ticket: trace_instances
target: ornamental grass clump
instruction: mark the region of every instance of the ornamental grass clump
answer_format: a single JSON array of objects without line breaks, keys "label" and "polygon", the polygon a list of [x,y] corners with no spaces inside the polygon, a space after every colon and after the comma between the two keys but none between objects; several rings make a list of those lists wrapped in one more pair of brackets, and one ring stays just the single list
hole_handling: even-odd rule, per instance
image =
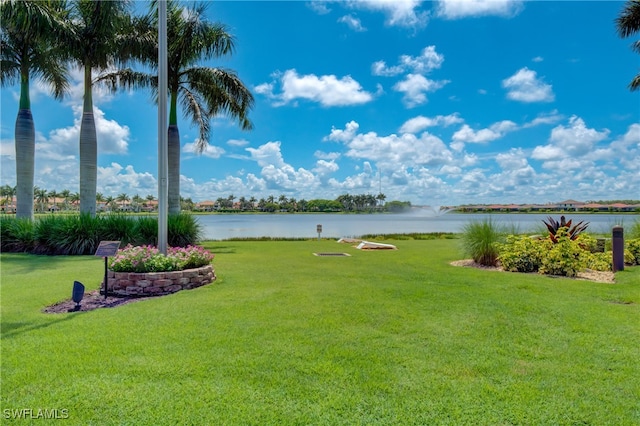
[{"label": "ornamental grass clump", "polygon": [[499,244],[504,240],[505,234],[504,230],[489,218],[481,221],[473,221],[465,225],[463,229],[462,242],[465,253],[471,256],[476,263],[486,266],[495,266],[497,262],[499,254]]},{"label": "ornamental grass clump", "polygon": [[133,272],[137,273],[156,272],[168,272],[196,268],[207,265],[213,260],[214,255],[203,248],[195,246],[179,247],[170,247],[167,251],[167,255],[162,254],[156,247],[148,245],[142,246],[136,246],[129,245],[119,250],[115,256],[109,259],[109,269],[115,272]]}]

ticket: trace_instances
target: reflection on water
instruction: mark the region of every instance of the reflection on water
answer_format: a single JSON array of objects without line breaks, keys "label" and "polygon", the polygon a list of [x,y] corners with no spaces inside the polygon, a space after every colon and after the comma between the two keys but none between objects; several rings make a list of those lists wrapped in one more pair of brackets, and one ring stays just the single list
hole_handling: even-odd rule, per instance
[{"label": "reflection on water", "polygon": [[[543,222],[549,215],[545,214],[467,214],[449,213],[440,209],[413,209],[410,213],[398,214],[229,214],[195,215],[203,229],[205,239],[218,240],[233,238],[252,238],[263,237],[286,238],[317,238],[317,225],[322,225],[322,238],[358,237],[367,234],[461,232],[465,224],[490,217],[497,223],[504,225],[517,232],[546,232]],[[612,226],[630,224],[640,220],[640,215],[590,214],[580,214],[562,213],[569,219],[573,219],[576,224],[580,219],[590,223],[588,231],[596,233],[610,233]],[[559,218],[560,213],[550,215]]]}]

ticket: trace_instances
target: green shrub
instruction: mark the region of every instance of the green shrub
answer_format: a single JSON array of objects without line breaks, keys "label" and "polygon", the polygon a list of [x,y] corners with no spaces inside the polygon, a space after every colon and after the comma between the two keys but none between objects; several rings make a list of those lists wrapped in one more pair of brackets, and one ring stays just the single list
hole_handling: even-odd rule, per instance
[{"label": "green shrub", "polygon": [[473,221],[467,224],[463,228],[462,243],[465,254],[471,256],[476,263],[487,266],[495,266],[499,255],[499,243],[504,239],[505,233],[493,222],[491,218],[487,218],[480,221]]},{"label": "green shrub", "polygon": [[2,217],[0,221],[0,250],[3,252],[30,252],[33,248],[34,242],[33,227],[34,229],[33,223],[31,220],[24,218],[17,218],[13,217]]},{"label": "green shrub", "polygon": [[[93,217],[88,214],[78,215],[49,215],[33,220],[2,216],[0,224],[0,249],[4,252],[25,252],[49,255],[84,255],[93,254],[101,241],[120,241],[122,247],[129,244],[146,245],[157,245],[158,220],[153,217],[135,217],[117,214]],[[201,237],[201,227],[194,216],[186,214],[168,216],[168,245],[176,247],[184,247],[195,244]]]},{"label": "green shrub", "polygon": [[627,265],[634,265],[637,263],[637,259],[636,258],[628,248],[625,248],[624,251],[624,263]]},{"label": "green shrub", "polygon": [[504,270],[514,272],[521,272],[525,273],[532,272],[537,272],[541,265],[545,253],[550,249],[551,243],[549,239],[540,239],[527,236],[510,235],[506,237],[506,243],[499,245],[499,259]]},{"label": "green shrub", "polygon": [[202,230],[201,226],[195,217],[189,214],[181,213],[180,214],[168,216],[168,245],[175,247],[185,247],[189,245],[197,243],[200,239],[202,234]]},{"label": "green shrub", "polygon": [[135,231],[136,239],[133,245],[148,245],[157,246],[158,222],[157,218],[153,217],[146,216],[144,217],[139,217],[135,222]]},{"label": "green shrub", "polygon": [[585,251],[580,247],[578,242],[571,240],[567,227],[560,227],[555,236],[557,243],[553,244],[542,260],[539,272],[545,274],[558,275],[571,277],[575,277],[579,271],[585,268],[585,263],[582,255]]},{"label": "green shrub", "polygon": [[121,246],[125,246],[138,240],[136,222],[139,220],[135,217],[117,213],[104,216],[100,216],[98,220],[100,240],[109,241],[121,241]]},{"label": "green shrub", "polygon": [[631,239],[627,241],[627,248],[625,251],[625,263],[627,263],[627,257],[626,252],[629,252],[629,265],[640,264],[640,238],[635,239]]},{"label": "green shrub", "polygon": [[589,252],[586,252],[582,254],[586,269],[587,268],[596,271],[612,271],[612,252],[597,252],[593,253]]},{"label": "green shrub", "polygon": [[100,218],[94,217],[87,213],[83,213],[79,215],[69,216],[61,216],[51,215],[36,222],[37,238],[36,244],[44,243],[43,254],[68,255],[87,255],[94,254],[101,240],[100,233],[101,229]]}]

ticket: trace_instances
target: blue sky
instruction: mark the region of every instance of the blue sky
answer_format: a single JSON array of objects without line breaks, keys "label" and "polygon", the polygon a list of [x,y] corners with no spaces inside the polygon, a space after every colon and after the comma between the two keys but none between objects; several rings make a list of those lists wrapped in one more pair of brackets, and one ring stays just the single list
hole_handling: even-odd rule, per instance
[{"label": "blue sky", "polygon": [[[208,18],[226,24],[237,39],[235,55],[207,64],[234,69],[256,98],[250,117],[255,129],[246,133],[225,117],[215,119],[209,147],[201,156],[192,152],[197,131],[184,121],[179,122],[182,143],[181,194],[198,201],[230,196],[261,197],[286,195],[297,199],[334,198],[342,194],[384,193],[388,199],[430,205],[453,205],[477,203],[543,203],[565,200],[640,199],[640,92],[630,92],[626,86],[640,69],[640,55],[630,50],[632,39],[618,39],[613,22],[625,3],[613,1],[403,1],[387,1],[272,2],[224,1],[209,3]],[[107,195],[157,194],[157,110],[147,92],[113,94],[94,90],[99,150],[98,191]],[[40,84],[32,84],[32,108],[37,131],[35,184],[46,189],[78,191],[78,145],[81,104],[81,72],[73,69],[74,85],[64,102],[53,101]],[[15,185],[14,128],[18,94],[18,86],[1,89],[1,184]]]}]

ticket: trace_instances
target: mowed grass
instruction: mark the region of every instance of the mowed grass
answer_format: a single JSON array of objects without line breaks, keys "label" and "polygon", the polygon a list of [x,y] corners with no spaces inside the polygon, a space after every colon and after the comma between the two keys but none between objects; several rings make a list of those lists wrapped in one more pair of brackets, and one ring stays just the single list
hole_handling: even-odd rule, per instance
[{"label": "mowed grass", "polygon": [[[460,240],[393,241],[398,251],[362,251],[331,241],[312,241],[209,242],[204,245],[215,253],[216,282],[205,287],[113,308],[77,313],[45,314],[40,311],[47,305],[70,297],[73,279],[82,281],[90,289],[98,288],[103,272],[103,259],[92,257],[47,257],[11,254],[1,255],[2,359],[2,422],[8,422],[5,409],[68,409],[67,425],[344,425],[348,424],[415,425],[528,425],[549,424],[634,425],[640,422],[640,267],[619,271],[615,285],[528,274],[507,273],[450,266],[449,262],[460,258]],[[315,257],[313,252],[347,252],[351,257]]]}]

